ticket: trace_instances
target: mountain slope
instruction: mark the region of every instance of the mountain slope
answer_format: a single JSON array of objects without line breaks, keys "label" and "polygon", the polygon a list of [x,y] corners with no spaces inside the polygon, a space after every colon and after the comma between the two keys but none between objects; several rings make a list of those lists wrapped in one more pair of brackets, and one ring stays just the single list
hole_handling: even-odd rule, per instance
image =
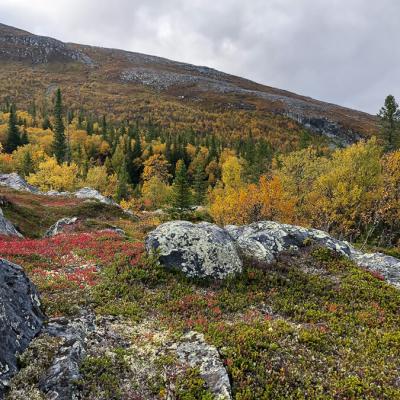
[{"label": "mountain slope", "polygon": [[[261,120],[277,115],[284,120],[290,119],[315,132],[339,139],[344,143],[350,143],[375,133],[377,128],[375,117],[365,113],[326,103],[292,93],[259,84],[209,68],[172,61],[168,59],[120,50],[66,43],[51,38],[35,35],[0,23],[0,100],[10,99],[26,106],[35,98],[39,100],[52,93],[57,85],[62,88],[71,107],[86,109],[101,114],[115,114],[122,118],[134,118],[152,112],[165,124],[165,119],[190,120],[192,115],[201,112],[221,113],[227,112],[251,115]],[[265,134],[269,127],[262,127]]]}]

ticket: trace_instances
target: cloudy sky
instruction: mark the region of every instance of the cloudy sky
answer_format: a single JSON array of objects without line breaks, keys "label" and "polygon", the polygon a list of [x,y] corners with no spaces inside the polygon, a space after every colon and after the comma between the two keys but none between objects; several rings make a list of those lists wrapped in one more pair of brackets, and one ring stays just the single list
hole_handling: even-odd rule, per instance
[{"label": "cloudy sky", "polygon": [[377,112],[387,94],[391,93],[400,98],[400,47],[397,40],[400,35],[400,0],[394,0],[147,0],[0,0],[0,21],[35,33],[54,37],[66,41],[126,49],[212,67],[266,84],[324,100],[373,113]]}]

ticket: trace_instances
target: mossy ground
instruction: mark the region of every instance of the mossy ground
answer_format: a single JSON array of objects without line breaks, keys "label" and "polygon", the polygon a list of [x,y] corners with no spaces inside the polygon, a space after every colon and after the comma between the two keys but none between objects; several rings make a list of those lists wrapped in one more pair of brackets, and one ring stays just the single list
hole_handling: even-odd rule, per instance
[{"label": "mossy ground", "polygon": [[[146,232],[157,223],[153,218],[139,221],[121,220],[121,226],[130,226],[127,238],[112,234],[84,234],[72,233],[59,238],[34,241],[29,253],[19,246],[20,240],[7,240],[3,249],[15,248],[14,253],[0,254],[23,265],[41,292],[49,315],[68,315],[76,313],[82,306],[91,308],[100,316],[117,316],[133,329],[152,320],[156,332],[167,332],[169,338],[177,338],[187,330],[195,330],[204,333],[207,341],[217,347],[231,379],[234,399],[400,399],[400,292],[347,260],[324,249],[310,247],[295,255],[284,255],[277,263],[270,265],[247,264],[241,275],[223,282],[191,280],[177,272],[167,271],[158,265],[157,260],[144,255],[142,240]],[[87,399],[127,398],[117,390],[126,379],[126,353],[116,348],[104,354],[89,356],[82,365],[83,382]],[[174,379],[174,389],[178,399],[211,399],[210,395],[196,370],[187,370],[172,378],[162,374],[172,360],[159,356],[160,370],[149,384],[148,398],[166,398],[169,388],[167,380]],[[78,262],[97,266],[87,280],[69,280],[66,273],[63,285],[51,275],[41,280],[40,270],[71,271],[72,266],[50,251],[53,247],[76,255]],[[157,335],[151,328],[146,332],[129,336],[141,349],[145,347],[142,342]],[[138,361],[139,356],[129,356]],[[144,384],[138,379],[137,386]]]}]

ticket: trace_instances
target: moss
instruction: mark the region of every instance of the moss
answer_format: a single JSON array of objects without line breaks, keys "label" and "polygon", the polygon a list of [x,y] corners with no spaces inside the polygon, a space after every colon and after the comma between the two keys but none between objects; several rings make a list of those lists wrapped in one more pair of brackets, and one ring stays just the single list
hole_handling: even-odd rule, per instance
[{"label": "moss", "polygon": [[45,395],[39,389],[37,385],[40,380],[45,374],[47,370],[51,365],[54,357],[60,345],[60,339],[46,335],[42,335],[38,338],[34,339],[34,340],[26,351],[19,357],[18,361],[20,370],[16,376],[11,381],[10,390],[6,397],[6,400],[18,400],[22,399],[43,400],[45,399]]},{"label": "moss", "polygon": [[123,391],[121,385],[125,375],[128,373],[128,365],[125,359],[126,352],[122,349],[115,349],[112,355],[92,356],[86,357],[80,366],[80,371],[82,375],[82,379],[78,383],[81,389],[83,398],[102,398],[112,400],[119,400],[123,398]]},{"label": "moss", "polygon": [[175,395],[177,399],[182,400],[213,400],[215,397],[208,390],[205,382],[200,375],[198,369],[190,368],[181,373],[177,378],[175,382]]}]

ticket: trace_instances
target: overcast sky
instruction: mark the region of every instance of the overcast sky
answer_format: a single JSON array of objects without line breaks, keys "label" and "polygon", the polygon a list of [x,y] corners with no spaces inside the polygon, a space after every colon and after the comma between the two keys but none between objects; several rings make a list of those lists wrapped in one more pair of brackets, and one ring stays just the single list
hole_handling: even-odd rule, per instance
[{"label": "overcast sky", "polygon": [[400,98],[400,47],[398,42],[400,35],[400,0],[184,0],[0,0],[0,21],[35,33],[53,37],[66,41],[118,48],[166,57],[175,60],[208,66],[262,83],[375,114],[383,102],[386,95],[391,93]]}]

